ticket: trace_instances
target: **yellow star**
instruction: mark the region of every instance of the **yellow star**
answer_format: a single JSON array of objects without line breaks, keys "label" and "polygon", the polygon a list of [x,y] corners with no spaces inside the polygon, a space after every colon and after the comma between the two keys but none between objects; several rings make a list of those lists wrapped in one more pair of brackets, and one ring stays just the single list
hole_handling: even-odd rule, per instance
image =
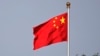
[{"label": "yellow star", "polygon": [[57,17],[54,18],[57,19]]},{"label": "yellow star", "polygon": [[55,20],[52,22],[55,23]]},{"label": "yellow star", "polygon": [[64,23],[65,23],[65,18],[63,16],[61,20],[60,18],[61,24]]},{"label": "yellow star", "polygon": [[53,24],[54,28],[56,25],[57,24]]},{"label": "yellow star", "polygon": [[56,26],[57,29],[60,27]]}]

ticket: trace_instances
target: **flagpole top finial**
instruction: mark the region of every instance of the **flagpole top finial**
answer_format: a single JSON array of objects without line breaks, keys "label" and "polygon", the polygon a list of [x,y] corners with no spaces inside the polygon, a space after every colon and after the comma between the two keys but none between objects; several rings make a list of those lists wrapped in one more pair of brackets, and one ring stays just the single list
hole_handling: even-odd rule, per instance
[{"label": "flagpole top finial", "polygon": [[67,8],[70,8],[70,4],[71,6],[70,2],[67,2],[66,4]]}]

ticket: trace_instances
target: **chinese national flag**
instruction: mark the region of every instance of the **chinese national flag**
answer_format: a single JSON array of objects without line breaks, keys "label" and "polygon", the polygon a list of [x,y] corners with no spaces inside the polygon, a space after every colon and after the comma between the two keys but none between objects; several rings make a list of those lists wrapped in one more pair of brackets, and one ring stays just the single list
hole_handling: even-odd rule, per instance
[{"label": "chinese national flag", "polygon": [[33,33],[35,37],[34,40],[33,44],[34,48],[34,50],[36,50],[42,47],[47,46],[51,44],[52,44],[56,43],[61,42],[69,40],[67,39],[68,37],[67,38],[68,32],[68,18],[66,17],[68,17],[67,13],[63,13],[63,14],[58,15],[43,23],[33,28],[34,33],[33,31]]}]

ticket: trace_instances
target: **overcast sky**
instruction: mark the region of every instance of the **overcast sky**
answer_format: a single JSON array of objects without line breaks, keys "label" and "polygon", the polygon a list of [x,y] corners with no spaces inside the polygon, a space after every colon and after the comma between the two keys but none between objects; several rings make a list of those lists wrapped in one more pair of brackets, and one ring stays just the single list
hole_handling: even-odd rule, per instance
[{"label": "overcast sky", "polygon": [[[33,48],[32,46],[33,38],[34,38],[32,34],[32,27],[40,24],[46,21],[52,17],[59,14],[67,11],[66,6],[66,2],[69,0],[0,0],[0,56],[67,56],[67,42],[63,42],[55,44],[45,47],[42,48],[35,51],[31,49]],[[99,52],[100,53],[100,18],[100,0],[70,0],[71,4],[70,15],[70,52],[71,56],[76,56],[74,55],[79,54],[79,56],[83,55],[81,54],[86,54],[87,56],[91,56],[95,53]]]}]

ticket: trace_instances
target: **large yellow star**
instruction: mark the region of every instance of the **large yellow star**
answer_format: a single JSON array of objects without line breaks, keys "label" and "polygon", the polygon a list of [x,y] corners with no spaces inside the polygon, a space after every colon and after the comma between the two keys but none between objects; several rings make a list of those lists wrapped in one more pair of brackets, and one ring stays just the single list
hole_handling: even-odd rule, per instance
[{"label": "large yellow star", "polygon": [[61,24],[65,23],[65,18],[63,17],[61,19],[60,18]]}]

